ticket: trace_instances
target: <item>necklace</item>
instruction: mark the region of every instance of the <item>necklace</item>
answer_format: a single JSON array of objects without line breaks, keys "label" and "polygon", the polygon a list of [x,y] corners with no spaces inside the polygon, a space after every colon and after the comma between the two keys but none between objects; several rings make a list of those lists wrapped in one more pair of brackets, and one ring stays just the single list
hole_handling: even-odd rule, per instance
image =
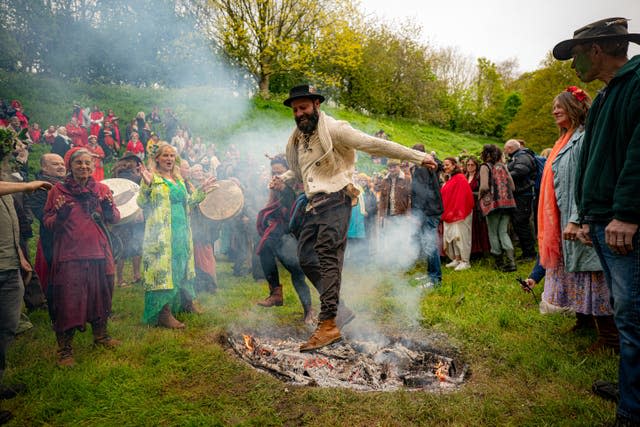
[{"label": "necklace", "polygon": [[306,152],[312,152],[312,148],[309,147],[311,135],[305,134],[303,136],[303,148],[305,151]]}]

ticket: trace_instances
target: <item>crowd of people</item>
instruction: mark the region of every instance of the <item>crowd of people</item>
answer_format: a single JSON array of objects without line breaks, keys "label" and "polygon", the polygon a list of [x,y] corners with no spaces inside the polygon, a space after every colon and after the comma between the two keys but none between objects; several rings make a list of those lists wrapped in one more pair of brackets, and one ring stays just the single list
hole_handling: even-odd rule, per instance
[{"label": "crowd of people", "polygon": [[[292,109],[296,125],[283,154],[270,157],[269,168],[231,145],[220,160],[213,145],[193,136],[170,109],[139,112],[121,132],[115,112],[73,105],[68,124],[43,130],[26,115],[19,100],[1,103],[0,120],[4,146],[0,195],[0,272],[2,291],[0,329],[0,380],[5,367],[5,353],[18,324],[24,282],[27,309],[47,307],[57,340],[57,364],[63,367],[73,365],[73,336],[91,324],[94,344],[113,348],[121,343],[106,332],[114,289],[138,284],[145,289],[142,323],[173,329],[186,328],[175,313],[200,313],[196,294],[217,289],[215,248],[233,261],[233,274],[267,280],[269,295],[256,304],[265,308],[284,305],[278,262],[288,271],[302,307],[302,322],[317,327],[299,351],[311,351],[341,340],[340,330],[356,316],[339,298],[343,261],[358,263],[374,258],[398,225],[412,224],[410,237],[420,250],[416,265],[425,269],[425,288],[442,283],[441,262],[456,272],[470,269],[479,258],[491,256],[493,267],[503,273],[534,266],[524,285],[530,290],[544,278],[541,311],[568,311],[576,314],[575,331],[595,327],[599,336],[587,352],[609,349],[620,354],[620,388],[607,382],[594,383],[594,392],[619,400],[618,417],[627,426],[639,421],[638,376],[638,224],[637,173],[626,163],[637,154],[640,105],[631,104],[638,89],[638,57],[627,60],[626,51],[630,37],[625,19],[613,18],[587,25],[553,50],[557,59],[573,59],[577,74],[585,82],[600,78],[608,86],[594,101],[584,90],[572,85],[548,102],[560,135],[553,147],[538,156],[520,139],[507,140],[502,147],[488,143],[477,156],[466,153],[441,160],[420,142],[409,148],[393,142],[383,130],[372,137],[319,111],[324,97],[309,85],[293,87],[285,104]],[[233,181],[244,193],[243,209],[223,221],[209,221],[200,204],[222,179]],[[107,176],[132,181],[138,189],[134,210],[127,211],[104,180]],[[355,170],[356,150],[365,152],[386,169],[373,177]],[[29,182],[27,161],[31,144],[46,144],[50,151],[42,156],[35,180]],[[40,223],[39,241],[33,263],[28,252],[32,217]],[[313,311],[309,280],[320,296],[320,312]],[[125,260],[131,260],[133,276],[128,284],[123,274]],[[2,397],[18,390],[2,384]],[[9,159],[16,161],[18,173],[9,170]],[[514,239],[521,248],[517,258]]]}]

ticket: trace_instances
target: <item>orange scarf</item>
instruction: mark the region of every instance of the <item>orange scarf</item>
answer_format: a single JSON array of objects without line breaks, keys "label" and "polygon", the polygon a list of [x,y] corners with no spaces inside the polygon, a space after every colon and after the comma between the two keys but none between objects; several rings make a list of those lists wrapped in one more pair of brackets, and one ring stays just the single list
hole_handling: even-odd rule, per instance
[{"label": "orange scarf", "polygon": [[560,263],[562,255],[561,244],[562,234],[560,216],[560,212],[557,204],[557,200],[554,187],[554,177],[552,167],[553,162],[559,152],[563,149],[570,139],[573,133],[572,129],[560,137],[556,142],[551,152],[546,161],[541,181],[538,209],[538,238],[540,262],[543,267],[548,268],[557,268]]}]

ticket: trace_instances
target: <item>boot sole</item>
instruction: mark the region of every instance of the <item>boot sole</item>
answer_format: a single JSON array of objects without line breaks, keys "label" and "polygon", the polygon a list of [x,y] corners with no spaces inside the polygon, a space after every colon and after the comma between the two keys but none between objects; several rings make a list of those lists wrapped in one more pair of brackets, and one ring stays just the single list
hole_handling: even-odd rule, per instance
[{"label": "boot sole", "polygon": [[341,335],[325,343],[319,344],[312,347],[305,347],[301,346],[299,351],[302,352],[308,352],[327,346],[340,341],[342,340],[342,339]]}]

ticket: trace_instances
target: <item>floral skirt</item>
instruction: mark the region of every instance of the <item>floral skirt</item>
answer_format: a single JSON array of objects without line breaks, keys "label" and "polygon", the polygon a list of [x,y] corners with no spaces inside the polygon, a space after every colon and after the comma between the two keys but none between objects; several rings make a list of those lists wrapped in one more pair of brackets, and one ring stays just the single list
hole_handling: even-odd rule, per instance
[{"label": "floral skirt", "polygon": [[610,294],[605,280],[604,273],[600,271],[594,272],[575,272],[573,273],[564,271],[564,265],[560,264],[557,268],[550,268],[546,269],[544,288],[542,299],[547,302],[556,306],[569,308],[573,311],[583,314],[598,316],[612,315],[613,311],[610,302]]}]

